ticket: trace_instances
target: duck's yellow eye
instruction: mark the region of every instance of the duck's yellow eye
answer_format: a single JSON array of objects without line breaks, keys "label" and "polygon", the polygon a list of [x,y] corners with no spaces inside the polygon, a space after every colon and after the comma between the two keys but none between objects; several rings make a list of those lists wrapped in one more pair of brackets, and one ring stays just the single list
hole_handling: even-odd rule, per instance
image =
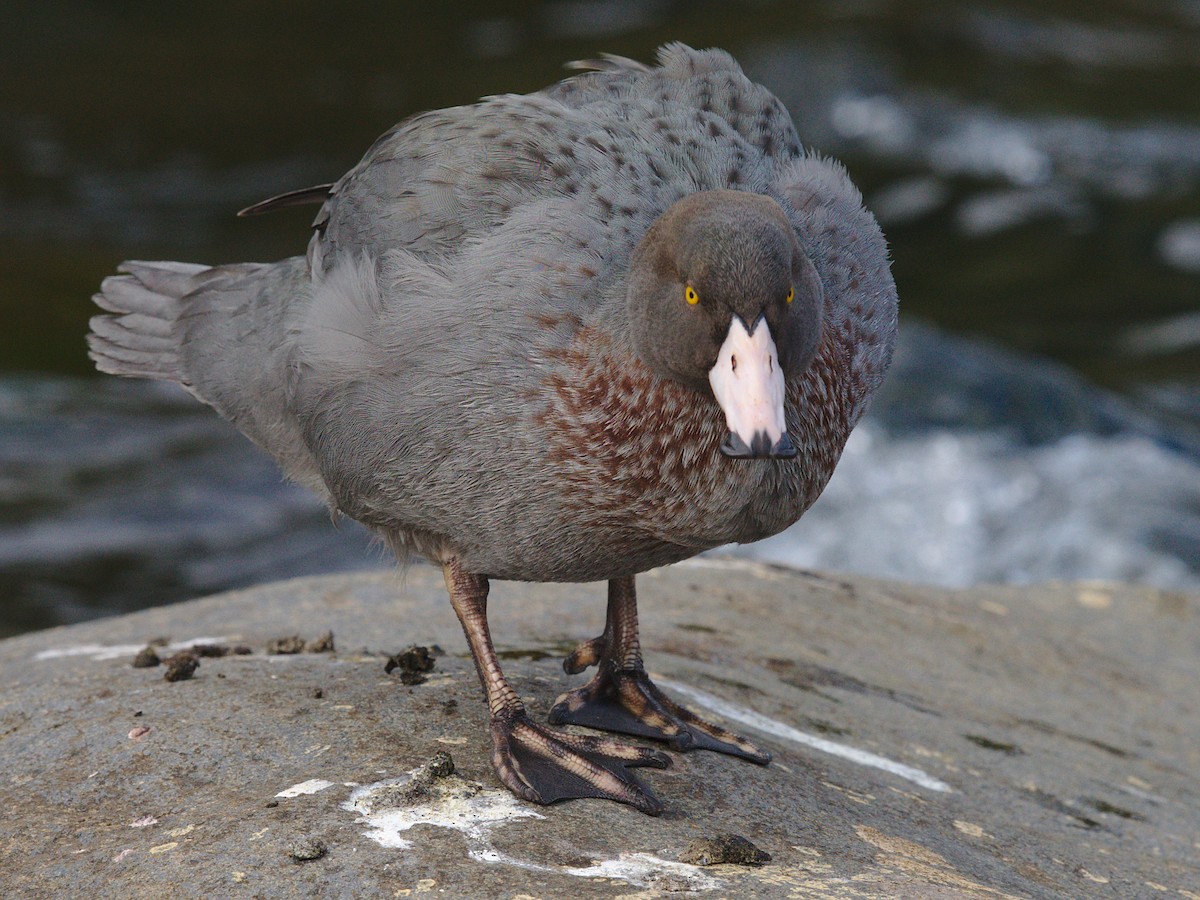
[{"label": "duck's yellow eye", "polygon": [[786,302],[791,303],[794,298],[794,287],[789,287],[789,290],[786,296]]},{"label": "duck's yellow eye", "polygon": [[699,301],[699,297],[697,292],[691,285],[687,285],[685,291],[685,300],[690,305],[696,305]]}]

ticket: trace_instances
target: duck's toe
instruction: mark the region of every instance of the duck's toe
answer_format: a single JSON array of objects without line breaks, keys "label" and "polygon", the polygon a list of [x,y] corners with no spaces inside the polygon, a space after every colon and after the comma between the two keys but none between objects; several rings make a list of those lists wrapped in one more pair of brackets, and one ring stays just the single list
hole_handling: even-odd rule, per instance
[{"label": "duck's toe", "polygon": [[568,799],[600,798],[628,804],[650,815],[659,815],[663,808],[661,803],[630,769],[641,766],[664,768],[669,765],[669,757],[658,751],[605,738],[553,732],[533,722],[523,713],[498,715],[492,719],[493,764],[502,782],[516,795],[535,803],[549,804]]},{"label": "duck's toe", "polygon": [[671,700],[657,688],[643,669],[621,669],[607,670],[604,666],[587,685],[559,697],[549,716],[551,725],[569,724],[667,741],[674,749],[682,752],[704,749],[740,757],[761,765],[769,764],[771,756],[746,739],[700,717]]},{"label": "duck's toe", "polygon": [[604,634],[582,642],[563,660],[563,669],[568,674],[577,674],[598,663],[608,640]]}]

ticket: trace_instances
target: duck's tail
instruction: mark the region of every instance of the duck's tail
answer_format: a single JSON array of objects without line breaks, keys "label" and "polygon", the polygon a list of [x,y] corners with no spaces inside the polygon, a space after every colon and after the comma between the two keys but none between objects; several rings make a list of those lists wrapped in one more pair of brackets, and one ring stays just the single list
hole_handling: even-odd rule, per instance
[{"label": "duck's tail", "polygon": [[93,300],[106,313],[92,317],[88,352],[99,370],[116,375],[174,381],[214,409],[275,457],[289,476],[320,491],[325,490],[287,400],[288,340],[294,317],[303,310],[309,278],[304,257],[294,257],[274,264],[247,263],[211,266],[174,262],[125,261],[116,275],[105,279]]},{"label": "duck's tail", "polygon": [[176,328],[183,308],[183,299],[204,282],[203,274],[213,271],[209,266],[176,262],[154,262],[126,261],[118,268],[119,274],[104,279],[100,291],[93,296],[94,302],[108,313],[91,318],[88,338],[89,354],[100,371],[123,376],[142,377],[184,382],[179,356],[180,338]]}]

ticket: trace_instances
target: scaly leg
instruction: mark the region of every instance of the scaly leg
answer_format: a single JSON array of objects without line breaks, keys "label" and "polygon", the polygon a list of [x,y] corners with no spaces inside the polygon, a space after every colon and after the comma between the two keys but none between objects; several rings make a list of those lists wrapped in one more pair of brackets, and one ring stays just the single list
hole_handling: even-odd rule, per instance
[{"label": "scaly leg", "polygon": [[521,701],[504,676],[491,640],[486,615],[488,580],[467,572],[453,560],[442,567],[451,602],[465,632],[489,707],[493,765],[504,785],[521,798],[543,804],[574,798],[603,798],[625,803],[654,816],[661,812],[662,804],[629,769],[638,766],[667,767],[670,758],[660,752],[605,738],[556,733],[529,720]]},{"label": "scaly leg", "polygon": [[668,741],[678,751],[706,749],[741,757],[759,764],[768,764],[771,756],[743,738],[703,719],[666,697],[651,681],[645,670],[640,649],[634,577],[610,580],[606,624],[603,635],[582,643],[564,660],[564,670],[573,675],[592,665],[598,665],[598,672],[587,685],[559,697],[549,716],[550,724],[570,724]]}]

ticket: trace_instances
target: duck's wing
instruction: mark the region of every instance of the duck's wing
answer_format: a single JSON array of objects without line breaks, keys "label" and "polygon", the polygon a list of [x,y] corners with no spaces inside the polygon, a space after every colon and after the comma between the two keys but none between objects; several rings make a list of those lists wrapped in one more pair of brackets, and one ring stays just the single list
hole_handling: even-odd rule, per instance
[{"label": "duck's wing", "polygon": [[[764,190],[763,171],[801,156],[801,144],[786,109],[769,90],[750,81],[728,53],[671,44],[659,50],[657,67],[614,56],[574,64],[580,73],[532,94],[491,96],[471,105],[424,113],[403,121],[378,139],[356,167],[332,187],[316,219],[308,256],[315,271],[327,271],[337,257],[402,248],[434,263],[445,262],[530,204],[558,198],[603,221],[620,218],[623,207],[639,214],[629,228],[649,226],[640,213],[656,214],[685,192],[722,187]],[[620,202],[636,181],[637,202]]]},{"label": "duck's wing", "polygon": [[443,261],[460,253],[465,243],[502,223],[515,211],[532,201],[565,194],[579,171],[571,165],[573,139],[589,127],[579,112],[551,99],[535,94],[493,96],[476,104],[423,113],[402,122],[379,138],[356,167],[335,184],[316,219],[308,255],[314,272],[328,271],[340,256],[367,253],[377,256],[397,247],[431,261]]}]

